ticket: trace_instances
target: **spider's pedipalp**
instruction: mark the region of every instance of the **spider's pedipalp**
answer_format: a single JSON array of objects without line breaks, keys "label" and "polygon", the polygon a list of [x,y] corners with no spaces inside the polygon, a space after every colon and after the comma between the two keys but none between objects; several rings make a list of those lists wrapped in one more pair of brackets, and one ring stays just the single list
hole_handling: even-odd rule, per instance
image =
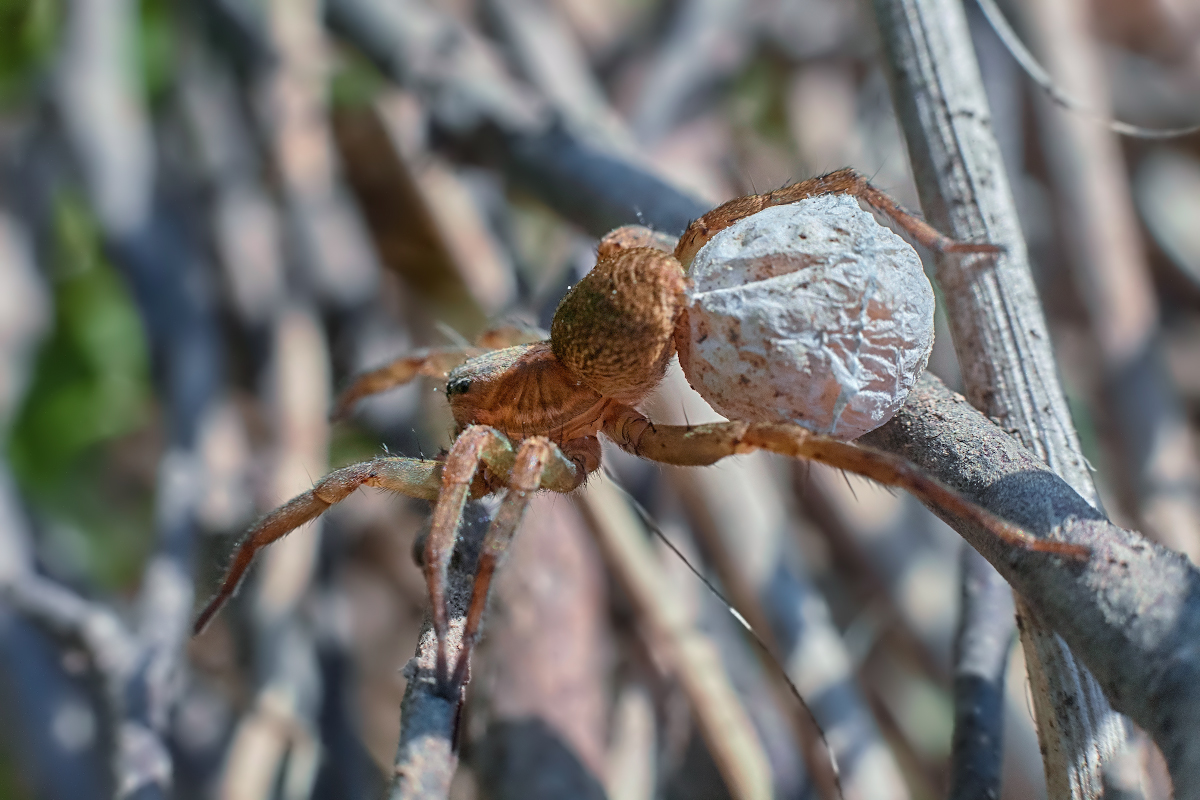
[{"label": "spider's pedipalp", "polygon": [[545,437],[538,436],[525,439],[520,443],[512,470],[507,482],[507,495],[493,518],[483,542],[457,661],[448,688],[451,693],[466,682],[473,649],[480,636],[482,619],[487,603],[491,580],[518,528],[532,493],[542,488],[566,493],[577,487],[581,480],[572,462],[562,450]]},{"label": "spider's pedipalp", "polygon": [[1006,544],[1027,550],[1085,559],[1091,554],[1089,548],[1069,543],[1037,538],[1020,528],[997,517],[897,456],[812,432],[798,425],[734,421],[696,426],[655,425],[634,409],[626,408],[606,421],[604,433],[623,449],[648,459],[675,465],[696,466],[711,464],[723,457],[760,449],[795,458],[814,461],[869,478],[887,486],[902,488],[922,501],[978,525]]},{"label": "spider's pedipalp", "polygon": [[[457,687],[449,679],[446,643],[450,628],[446,595],[449,563],[454,547],[464,504],[481,463],[486,465],[490,473],[521,493],[543,488],[566,493],[577,487],[584,477],[574,461],[544,437],[538,436],[523,440],[516,452],[508,438],[496,429],[481,425],[473,425],[466,428],[456,440],[447,456],[442,473],[442,486],[433,514],[430,533],[426,543],[424,570],[430,598],[434,631],[438,639],[437,672],[438,685],[448,692]],[[498,515],[501,534],[512,513],[517,515],[511,520],[514,531],[524,507],[524,501],[514,507],[507,499]],[[482,584],[485,592],[491,574]]]},{"label": "spider's pedipalp", "polygon": [[330,473],[317,482],[312,489],[296,497],[264,516],[246,535],[238,546],[217,592],[197,617],[193,630],[194,635],[200,633],[225,603],[233,595],[258,551],[321,514],[364,484],[421,499],[436,499],[442,483],[442,463],[412,458],[384,457],[351,465]]}]

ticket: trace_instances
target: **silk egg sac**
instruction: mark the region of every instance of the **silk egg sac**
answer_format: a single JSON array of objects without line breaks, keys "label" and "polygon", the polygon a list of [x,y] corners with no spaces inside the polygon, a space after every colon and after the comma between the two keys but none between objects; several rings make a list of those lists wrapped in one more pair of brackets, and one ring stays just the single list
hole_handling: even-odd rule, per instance
[{"label": "silk egg sac", "polygon": [[928,361],[933,342],[935,297],[915,250],[846,195],[827,195],[763,210],[721,231],[700,250],[690,269],[690,303],[680,324],[690,328],[690,336],[681,336],[680,363],[690,383],[718,412],[733,420],[797,423],[814,431],[851,440],[883,424],[895,414]]}]

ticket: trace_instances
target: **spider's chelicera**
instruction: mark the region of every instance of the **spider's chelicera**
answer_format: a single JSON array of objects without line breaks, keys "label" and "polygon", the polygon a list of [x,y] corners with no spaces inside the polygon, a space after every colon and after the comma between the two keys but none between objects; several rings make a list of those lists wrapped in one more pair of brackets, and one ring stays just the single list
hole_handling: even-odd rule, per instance
[{"label": "spider's chelicera", "polygon": [[[385,456],[340,469],[319,480],[313,488],[262,518],[238,546],[219,591],[200,614],[195,629],[201,630],[235,590],[258,550],[321,513],[364,485],[436,502],[423,562],[438,642],[437,681],[448,697],[460,691],[468,677],[470,651],[479,635],[491,576],[517,528],[531,493],[542,490],[570,493],[601,465],[599,433],[638,456],[669,464],[703,467],[732,454],[760,449],[826,463],[906,490],[944,510],[983,526],[1010,543],[1054,553],[1080,555],[1079,547],[1033,538],[964,499],[898,457],[808,430],[793,422],[740,420],[693,426],[655,425],[635,408],[660,383],[672,356],[693,346],[693,328],[688,323],[688,266],[703,246],[725,228],[764,209],[827,194],[850,194],[892,218],[919,243],[941,252],[996,253],[994,245],[957,243],[910,215],[852,170],[842,170],[770,193],[731,200],[692,223],[672,249],[667,237],[636,227],[619,228],[600,241],[596,266],[565,296],[553,320],[550,339],[493,350],[482,348],[441,348],[403,358],[355,380],[342,397],[335,416],[361,397],[408,382],[417,375],[448,375],[446,390],[458,433],[445,459],[432,460]],[[463,645],[451,672],[446,643],[449,625],[446,597],[447,570],[465,500],[505,489],[506,493],[486,535],[463,635]]]}]

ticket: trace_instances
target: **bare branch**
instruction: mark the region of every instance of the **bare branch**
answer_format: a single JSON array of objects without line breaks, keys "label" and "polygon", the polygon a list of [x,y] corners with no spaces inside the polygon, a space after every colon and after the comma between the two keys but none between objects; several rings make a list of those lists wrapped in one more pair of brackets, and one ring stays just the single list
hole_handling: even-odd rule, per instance
[{"label": "bare branch", "polygon": [[752,723],[736,696],[712,641],[696,630],[681,599],[667,589],[654,567],[656,560],[635,515],[606,479],[594,480],[577,500],[594,527],[600,546],[613,571],[623,585],[654,641],[662,647],[663,654],[688,696],[699,727],[732,796],[738,800],[771,797],[772,783],[768,759]]},{"label": "bare branch", "polygon": [[[431,613],[426,612],[416,654],[404,669],[407,685],[400,711],[401,727],[389,800],[443,800],[448,796],[450,783],[458,763],[457,743],[461,698],[447,698],[438,692],[436,673],[438,642],[433,629]],[[451,653],[460,651],[462,633],[474,581],[479,548],[489,523],[489,516],[480,502],[468,502],[464,508],[458,544],[449,569],[446,594],[451,632],[446,644]]]},{"label": "bare branch", "polygon": [[[1077,291],[1087,308],[1104,372],[1104,388],[1119,431],[1124,454],[1124,477],[1131,485],[1139,521],[1145,533],[1200,563],[1200,466],[1197,462],[1194,437],[1166,370],[1159,334],[1159,310],[1146,252],[1132,200],[1123,156],[1117,136],[1087,118],[1043,103],[1038,107],[1042,143],[1050,157],[1046,160],[1062,209]],[[1102,116],[1109,112],[1108,90],[1099,45],[1092,38],[1089,5],[1079,0],[1060,0],[1054,3],[1026,2],[1026,12],[1053,68]]]},{"label": "bare branch", "polygon": [[998,798],[1000,794],[1005,695],[1005,679],[1008,657],[1016,631],[1012,593],[1005,581],[979,553],[969,547],[963,547],[961,561],[962,613],[955,645],[955,673],[954,677],[955,721],[951,759],[951,800],[969,800],[975,798]]},{"label": "bare branch", "polygon": [[[1099,505],[1058,379],[1044,319],[1029,268],[1027,253],[996,141],[988,124],[988,108],[961,3],[951,0],[873,0],[890,69],[893,98],[906,139],[923,206],[932,224],[960,240],[984,240],[1005,247],[1005,255],[993,258],[938,256],[938,273],[970,401],[1015,434],[1083,496]],[[1125,741],[1125,722],[1112,712],[1094,681],[1075,663],[1070,650],[1020,604],[1021,626],[1051,798],[1092,797],[1102,790],[1101,764]]]},{"label": "bare branch", "polygon": [[[393,80],[417,93],[427,105],[440,132],[455,150],[478,159],[497,160],[509,178],[597,237],[622,224],[639,223],[676,235],[708,209],[706,205],[682,193],[646,169],[580,139],[576,133],[550,119],[539,102],[502,70],[496,59],[477,38],[451,19],[414,0],[395,3],[378,0],[331,0],[327,16],[334,30],[349,40]],[[429,52],[430,42],[449,42],[448,49]]]},{"label": "bare branch", "polygon": [[[790,710],[810,778],[824,798],[837,797],[840,789],[848,797],[881,800],[904,800],[909,794],[901,772],[884,741],[858,688],[853,661],[845,647],[825,597],[816,589],[791,545],[789,509],[774,483],[765,455],[725,461],[719,471],[669,467],[664,473],[682,500],[700,546],[729,599],[749,623],[811,707],[804,708],[784,692],[780,702]],[[706,420],[716,416],[688,385],[679,371],[670,371],[663,393],[651,409],[655,420],[673,423]],[[831,771],[831,757],[837,765],[838,776]]]},{"label": "bare branch", "polygon": [[483,694],[488,725],[483,737],[472,742],[472,761],[479,784],[487,786],[494,797],[546,800],[562,797],[603,799],[610,685],[612,676],[611,635],[608,627],[607,574],[590,530],[576,508],[547,493],[534,499],[495,583],[495,601],[489,617],[489,644],[481,664],[483,671],[473,682],[476,701]]},{"label": "bare branch", "polygon": [[1097,679],[1113,706],[1128,715],[1154,738],[1167,760],[1178,798],[1200,797],[1200,741],[1193,734],[1200,724],[1200,661],[1194,648],[1200,634],[1200,573],[1182,556],[1112,524],[1029,451],[995,428],[986,418],[928,374],[918,383],[901,412],[889,423],[863,437],[864,443],[901,455],[976,503],[1040,536],[1050,535],[1090,547],[1093,555],[1086,563],[1033,553],[1007,545],[955,520],[947,519],[999,571],[1042,621],[1058,632]]}]

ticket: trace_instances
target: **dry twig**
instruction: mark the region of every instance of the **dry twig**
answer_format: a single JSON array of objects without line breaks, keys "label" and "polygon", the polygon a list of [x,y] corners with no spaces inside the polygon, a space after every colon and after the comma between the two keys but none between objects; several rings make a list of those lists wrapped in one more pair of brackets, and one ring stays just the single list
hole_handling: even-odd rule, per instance
[{"label": "dry twig", "polygon": [[670,592],[654,567],[656,560],[641,525],[618,492],[609,485],[605,477],[593,480],[577,501],[592,524],[603,553],[647,627],[647,633],[662,650],[664,658],[689,697],[695,718],[733,798],[740,800],[771,797],[772,785],[769,764],[758,736],[734,692],[712,642],[693,627],[680,598]]},{"label": "dry twig", "polygon": [[[969,398],[1005,429],[1013,432],[1087,499],[1098,503],[1059,384],[1012,197],[996,143],[987,125],[987,106],[962,7],[951,0],[874,0],[889,65],[893,97],[906,137],[923,206],[933,225],[959,239],[981,239],[1006,247],[1006,253],[997,259],[938,257],[938,273]],[[1050,794],[1052,798],[1091,797],[1101,790],[1102,765],[1125,741],[1125,723],[1110,710],[1097,684],[1076,663],[1070,651],[1022,604],[1018,604],[1023,642],[1032,683]]]},{"label": "dry twig", "polygon": [[[1116,135],[1080,114],[1055,108],[1048,102],[1039,105],[1043,144],[1050,156],[1047,163],[1062,205],[1078,293],[1087,307],[1104,374],[1105,389],[1123,448],[1122,469],[1134,495],[1138,520],[1147,534],[1200,563],[1200,468],[1189,423],[1166,372],[1159,331],[1159,309],[1132,200],[1124,161]],[[1054,3],[1026,2],[1028,16],[1055,73],[1079,93],[1089,107],[1107,117],[1109,104],[1099,46],[1091,40],[1088,5],[1078,0],[1060,0]]]},{"label": "dry twig", "polygon": [[1092,555],[1086,563],[1020,551],[955,520],[947,519],[1000,572],[1041,621],[1059,633],[1096,678],[1113,707],[1126,714],[1153,737],[1167,759],[1178,799],[1200,797],[1200,743],[1193,734],[1200,722],[1200,662],[1193,647],[1200,633],[1200,573],[1182,556],[1112,524],[1042,462],[927,373],[917,385],[903,409],[890,423],[863,437],[864,443],[906,457],[968,498],[1039,536],[1053,534],[1091,548]]}]

